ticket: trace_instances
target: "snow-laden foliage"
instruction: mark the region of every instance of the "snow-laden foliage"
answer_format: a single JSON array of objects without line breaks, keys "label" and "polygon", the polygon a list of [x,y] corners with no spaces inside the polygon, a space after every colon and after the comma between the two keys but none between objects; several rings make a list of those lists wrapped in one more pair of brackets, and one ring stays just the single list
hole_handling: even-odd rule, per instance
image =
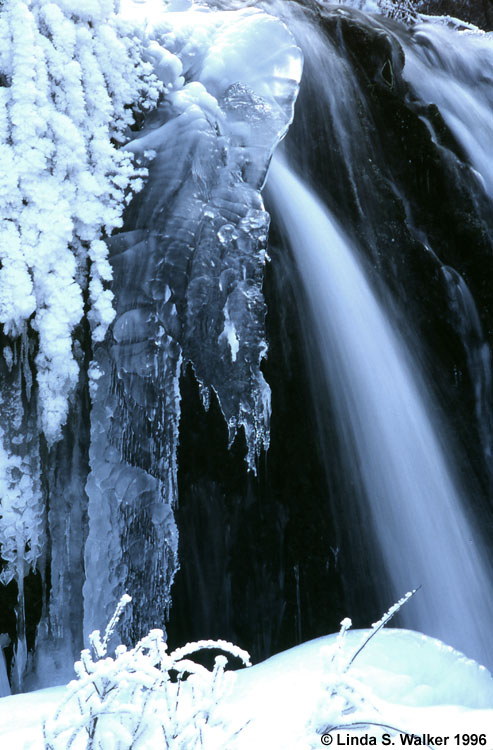
[{"label": "snow-laden foliage", "polygon": [[[244,711],[232,708],[240,695],[244,701],[249,692],[239,680],[239,691],[230,695],[238,675],[225,671],[227,657],[217,656],[213,670],[208,670],[191,659],[191,654],[204,649],[221,650],[249,666],[250,658],[246,652],[227,642],[210,640],[191,643],[169,653],[161,630],[153,630],[130,651],[123,646],[116,647],[114,659],[107,656],[108,645],[121,614],[131,597],[124,595],[102,638],[97,630],[90,637],[92,654],[86,649],[75,666],[78,680],[71,683],[68,694],[51,720],[44,724],[45,750],[143,750],[151,747],[156,750],[202,748],[213,750],[228,750],[251,747],[249,720],[255,720],[245,704]],[[319,748],[321,735],[349,729],[379,732],[407,732],[399,723],[399,717],[388,702],[377,695],[366,683],[363,673],[352,672],[353,663],[361,652],[416,591],[411,591],[394,605],[357,641],[346,637],[352,621],[348,618],[342,621],[340,633],[332,644],[321,649],[320,654],[325,661],[322,680],[313,694],[312,714],[304,728],[303,737],[293,735],[293,749],[302,739],[309,738],[306,747]],[[251,673],[243,672],[242,677],[248,679]]]},{"label": "snow-laden foliage", "polygon": [[114,658],[107,656],[108,643],[123,609],[131,598],[124,594],[102,640],[97,630],[90,637],[92,652],[84,650],[74,668],[79,679],[71,683],[68,694],[53,718],[44,724],[45,750],[63,750],[69,747],[78,750],[137,750],[151,747],[155,750],[188,750],[193,747],[214,750],[228,747],[232,736],[242,730],[241,726],[232,729],[214,714],[217,705],[230,691],[235,680],[234,672],[225,672],[227,656],[217,656],[212,672],[190,658],[193,653],[205,649],[221,650],[250,666],[249,654],[226,641],[203,641],[192,643],[169,653],[161,630],[153,630],[130,651],[121,645],[116,648]]},{"label": "snow-laden foliage", "polygon": [[[309,733],[315,732],[319,736],[347,728],[368,728],[382,729],[399,732],[403,730],[396,727],[385,717],[386,704],[376,696],[362,681],[351,674],[350,669],[359,653],[365,648],[368,643],[390,620],[415,593],[417,589],[407,593],[397,602],[364,634],[360,643],[352,650],[348,652],[346,645],[346,635],[352,623],[350,618],[345,618],[341,623],[341,629],[334,644],[326,647],[322,650],[326,666],[320,700],[309,722]],[[313,746],[319,747],[319,743]]]},{"label": "snow-laden foliage", "polygon": [[88,288],[90,322],[94,339],[100,341],[113,317],[112,294],[104,285],[112,278],[104,238],[120,225],[124,200],[131,189],[139,189],[142,176],[132,163],[129,153],[118,149],[133,118],[132,106],[147,109],[158,97],[158,89],[149,64],[142,62],[142,42],[117,17],[115,0],[5,0],[0,14],[0,162],[3,166],[0,181],[0,320],[7,335],[16,338],[28,325],[37,333],[39,346],[36,358],[41,424],[49,443],[58,439],[67,413],[67,397],[77,382],[78,366],[72,352],[72,336],[84,313],[84,294]]},{"label": "snow-laden foliage", "polygon": [[400,20],[408,23],[412,23],[418,20],[419,17],[413,0],[378,0],[378,5],[381,12],[388,17]]}]

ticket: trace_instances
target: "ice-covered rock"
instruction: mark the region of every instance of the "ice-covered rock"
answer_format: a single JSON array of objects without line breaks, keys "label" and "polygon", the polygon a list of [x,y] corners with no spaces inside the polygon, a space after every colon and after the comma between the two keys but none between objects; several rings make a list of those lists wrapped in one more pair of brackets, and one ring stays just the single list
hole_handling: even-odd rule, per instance
[{"label": "ice-covered rock", "polygon": [[493,168],[490,157],[490,151],[493,135],[491,116],[493,97],[491,82],[493,74],[493,46],[490,35],[480,32],[463,32],[460,37],[461,44],[457,44],[457,32],[442,25],[426,23],[415,27],[411,42],[405,45],[406,62],[404,68],[404,75],[415,95],[428,104],[437,106],[446,123],[462,148],[468,160],[477,172],[477,176],[490,196],[493,197]]}]

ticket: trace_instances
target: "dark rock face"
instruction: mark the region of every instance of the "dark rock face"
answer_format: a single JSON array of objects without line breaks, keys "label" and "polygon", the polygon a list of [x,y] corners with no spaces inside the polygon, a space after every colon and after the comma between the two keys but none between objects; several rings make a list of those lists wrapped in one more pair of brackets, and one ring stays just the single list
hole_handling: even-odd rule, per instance
[{"label": "dark rock face", "polygon": [[263,290],[270,306],[266,325],[271,349],[263,373],[272,388],[271,444],[268,453],[259,459],[256,476],[246,473],[244,440],[236,439],[231,451],[227,452],[227,432],[215,399],[208,413],[204,413],[191,372],[182,381],[182,408],[178,477],[180,502],[175,515],[180,532],[180,568],[173,584],[173,602],[167,629],[170,642],[175,645],[186,639],[217,637],[229,639],[249,649],[255,662],[301,641],[335,630],[345,613],[338,546],[332,517],[327,508],[325,474],[317,448],[317,427],[310,405],[310,395],[304,361],[305,353],[298,335],[296,320],[290,311],[294,306],[289,289],[291,282],[281,266],[278,277],[270,267]]},{"label": "dark rock face", "polygon": [[[297,109],[298,115],[289,134],[289,148],[299,153],[343,226],[353,234],[367,254],[370,273],[374,270],[377,285],[382,281],[395,294],[397,311],[401,316],[403,329],[410,327],[420,341],[430,378],[446,404],[457,403],[454,413],[459,434],[478,435],[479,426],[471,419],[474,388],[465,365],[465,342],[461,340],[456,320],[451,312],[441,268],[450,264],[466,280],[476,304],[485,336],[492,330],[490,295],[486,280],[492,270],[492,236],[493,214],[491,202],[474,176],[461,148],[445,125],[437,108],[416,101],[402,75],[404,53],[398,38],[409,39],[409,32],[387,21],[387,31],[355,14],[335,10],[325,14],[322,22],[328,38],[347,55],[361,95],[359,121],[345,123],[360,151],[355,165],[348,164],[342,139],[319,106],[314,106],[316,83],[321,74],[306,69]],[[469,456],[483,480],[488,471],[481,451],[474,447]],[[309,131],[323,133],[330,129],[328,137],[309,139]]]},{"label": "dark rock face", "polygon": [[493,4],[491,0],[417,0],[415,6],[419,12],[431,15],[448,15],[472,23],[480,28],[488,31],[493,29]]}]

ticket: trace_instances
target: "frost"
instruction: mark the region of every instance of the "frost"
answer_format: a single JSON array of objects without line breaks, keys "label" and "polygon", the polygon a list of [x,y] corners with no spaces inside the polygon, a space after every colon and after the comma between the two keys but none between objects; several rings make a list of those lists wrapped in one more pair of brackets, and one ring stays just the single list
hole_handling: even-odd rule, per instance
[{"label": "frost", "polygon": [[86,269],[90,264],[90,319],[95,340],[101,340],[112,319],[112,296],[104,286],[111,278],[106,245],[101,238],[120,226],[124,195],[136,187],[140,171],[134,167],[128,153],[117,149],[115,144],[123,142],[134,115],[129,105],[149,107],[160,90],[150,75],[150,64],[142,62],[142,43],[117,19],[114,0],[56,0],[52,2],[12,0],[3,4],[0,26],[2,45],[0,72],[10,85],[1,89],[0,154],[3,168],[0,183],[0,320],[6,333],[15,339],[28,326],[38,334],[39,348],[36,359],[42,429],[50,443],[58,439],[67,413],[67,396],[76,385],[79,369],[72,352],[73,332],[82,319]]},{"label": "frost", "polygon": [[[170,604],[170,587],[177,568],[178,534],[172,512],[177,500],[177,454],[182,364],[192,363],[202,394],[215,390],[229,430],[230,443],[243,427],[250,470],[269,441],[270,391],[259,367],[267,351],[262,290],[269,219],[260,196],[270,159],[292,120],[302,67],[302,54],[282,22],[255,8],[231,13],[189,9],[189,2],[174,2],[151,23],[146,11],[129,23],[119,15],[114,0],[6,0],[0,13],[0,104],[0,209],[0,321],[7,336],[0,365],[12,391],[18,424],[1,422],[3,513],[0,523],[4,581],[15,578],[20,587],[28,566],[48,567],[51,590],[38,631],[38,674],[58,668],[52,655],[67,654],[81,636],[78,621],[83,619],[86,636],[102,621],[124,584],[141,602],[121,626],[123,635],[134,640],[164,618]],[[19,641],[18,670],[20,684],[26,653],[25,644]],[[73,597],[75,613],[63,610],[67,597]],[[30,461],[25,460],[23,441],[30,447]],[[90,438],[87,397],[91,397]],[[134,111],[140,116],[132,132]]]},{"label": "frost", "polygon": [[[85,510],[75,522],[82,502],[76,480],[66,480],[64,491],[67,496],[63,504],[54,489],[59,481],[41,474],[40,443],[42,432],[50,448],[61,436],[61,429],[67,420],[69,401],[79,383],[81,323],[86,312],[94,341],[102,340],[115,314],[106,239],[122,222],[123,203],[139,186],[144,170],[134,165],[130,153],[118,147],[128,139],[135,111],[146,111],[154,105],[163,87],[144,58],[144,41],[118,17],[114,0],[8,0],[0,4],[0,217],[0,320],[5,336],[0,368],[3,385],[0,424],[0,521],[1,583],[17,582],[17,636],[13,673],[14,688],[20,689],[27,657],[24,617],[23,582],[30,568],[44,567],[48,526],[52,545],[49,556],[53,568],[52,597],[61,599],[51,611],[53,631],[60,635],[62,596],[77,589],[69,570],[78,553],[69,548],[75,538],[82,545]],[[52,450],[60,472],[63,460]],[[50,513],[45,502],[49,485]],[[93,367],[91,382],[95,384],[97,375]]]},{"label": "frost", "polygon": [[191,747],[213,750],[227,746],[243,728],[216,715],[218,706],[232,690],[237,675],[226,671],[227,656],[216,656],[213,670],[208,670],[190,658],[194,652],[205,649],[220,650],[250,666],[249,654],[230,643],[223,641],[204,641],[193,643],[169,653],[161,630],[154,629],[131,650],[122,645],[116,647],[114,658],[107,656],[107,644],[130,596],[123,595],[101,641],[99,630],[90,635],[92,651],[84,650],[75,666],[77,677],[69,686],[68,694],[51,719],[44,723],[43,729],[45,750],[63,750],[71,746],[99,750],[114,746],[120,750],[146,750],[151,747],[157,750],[184,750]]}]

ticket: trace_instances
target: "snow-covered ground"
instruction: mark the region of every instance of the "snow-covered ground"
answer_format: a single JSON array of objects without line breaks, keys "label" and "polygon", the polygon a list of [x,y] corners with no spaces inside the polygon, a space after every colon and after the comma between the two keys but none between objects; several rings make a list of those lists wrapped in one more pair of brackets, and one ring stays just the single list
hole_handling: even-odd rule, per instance
[{"label": "snow-covered ground", "polygon": [[[372,704],[371,710],[360,707],[346,716],[348,725],[357,719],[373,721],[421,736],[427,732],[434,738],[447,738],[446,747],[464,747],[468,744],[493,749],[493,679],[487,670],[436,640],[412,631],[389,629],[378,633],[357,656],[348,673],[354,683],[367,692],[366,706]],[[218,709],[218,716],[235,727],[247,724],[242,732],[216,750],[304,750],[323,746],[320,734],[333,711],[327,686],[327,646],[334,645],[335,636],[329,635],[288,650],[250,668],[239,670],[233,692]],[[38,750],[43,748],[42,720],[53,713],[67,691],[63,686],[0,699],[0,748],[7,750]],[[348,653],[355,652],[364,631],[354,631],[347,634],[344,649]],[[348,732],[354,740],[358,730],[333,732],[333,745],[349,744]],[[475,735],[476,739],[458,741],[453,737],[457,733]],[[398,733],[389,742],[399,746],[402,742]],[[359,737],[369,735],[369,728],[359,729]]]},{"label": "snow-covered ground", "polygon": [[[488,748],[493,748],[493,680],[489,672],[442,643],[412,631],[391,629],[381,632],[361,651],[350,670],[351,676],[362,683],[377,698],[380,720],[373,714],[370,718],[406,731],[421,734],[425,732],[451,738],[447,745],[454,747],[453,734],[462,732],[487,733]],[[238,748],[294,748],[300,749],[321,746],[319,737],[307,731],[307,722],[324,724],[324,706],[320,687],[324,680],[324,649],[334,641],[334,635],[313,640],[276,656],[240,673],[232,699],[236,708],[248,707],[248,716],[255,718],[238,738]],[[354,650],[362,636],[362,631],[347,633],[346,651]],[[331,701],[326,693],[327,718]],[[348,715],[348,723],[356,718]],[[342,732],[339,739],[343,740],[346,732]]]}]

